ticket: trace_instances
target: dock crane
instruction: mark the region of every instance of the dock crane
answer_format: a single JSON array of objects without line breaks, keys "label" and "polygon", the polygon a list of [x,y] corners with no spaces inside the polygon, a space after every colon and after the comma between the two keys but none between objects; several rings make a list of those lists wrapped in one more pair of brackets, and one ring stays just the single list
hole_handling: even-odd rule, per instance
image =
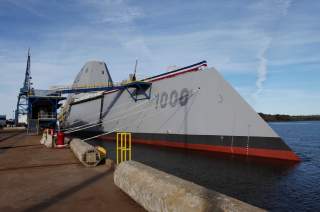
[{"label": "dock crane", "polygon": [[31,62],[30,49],[28,49],[27,63],[26,68],[24,81],[23,86],[20,90],[18,95],[18,99],[15,112],[15,125],[17,126],[19,123],[19,117],[22,115],[27,115],[28,109],[28,95],[31,91],[31,84],[32,86],[31,79],[32,79],[31,74],[30,65],[31,67]]},{"label": "dock crane", "polygon": [[66,97],[61,97],[61,93],[54,93],[47,90],[34,89],[32,85],[31,78],[32,80],[30,66],[31,68],[31,62],[30,49],[28,49],[27,64],[25,72],[25,76],[23,84],[23,87],[19,89],[18,99],[15,112],[15,125],[23,124],[18,122],[21,120],[19,120],[22,115],[26,116],[27,133],[30,134],[38,133],[40,129],[47,127],[54,127],[56,124],[57,115],[57,111],[60,106],[62,106],[58,103]]}]

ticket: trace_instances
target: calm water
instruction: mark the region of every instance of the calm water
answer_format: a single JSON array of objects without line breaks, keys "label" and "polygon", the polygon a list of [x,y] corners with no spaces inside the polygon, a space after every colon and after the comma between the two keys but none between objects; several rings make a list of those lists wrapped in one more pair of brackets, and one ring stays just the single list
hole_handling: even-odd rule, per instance
[{"label": "calm water", "polygon": [[[249,159],[242,157],[228,156],[216,154],[174,149],[154,147],[139,145],[134,145],[133,159],[188,180],[260,207],[274,211],[320,211],[320,121],[311,121],[309,122],[282,122],[270,123],[271,126],[286,142],[298,155],[302,159],[301,163],[295,165],[264,160]],[[104,141],[94,141],[100,145],[107,147],[112,159],[115,157],[115,144]]]}]

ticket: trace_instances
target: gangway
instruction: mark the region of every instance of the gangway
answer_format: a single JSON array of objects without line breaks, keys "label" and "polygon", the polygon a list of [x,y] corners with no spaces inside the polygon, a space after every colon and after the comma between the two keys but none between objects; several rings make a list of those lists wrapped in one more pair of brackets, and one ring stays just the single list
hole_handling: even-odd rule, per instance
[{"label": "gangway", "polygon": [[[146,91],[150,87],[152,83],[151,82],[139,81],[131,81],[131,82],[123,84],[118,85],[114,85],[106,83],[107,84],[97,84],[99,85],[94,84],[74,86],[67,86],[54,88],[49,91],[53,92],[59,95],[65,94],[76,93],[85,93],[89,92],[106,91],[104,92],[115,90],[126,90],[130,93],[131,97],[135,99],[135,101],[140,100],[139,98],[138,100],[138,92],[136,91],[132,91],[128,90],[131,88],[135,88],[135,90],[142,90]],[[146,98],[150,98],[150,94],[151,90],[150,89],[148,94],[144,94]]]}]

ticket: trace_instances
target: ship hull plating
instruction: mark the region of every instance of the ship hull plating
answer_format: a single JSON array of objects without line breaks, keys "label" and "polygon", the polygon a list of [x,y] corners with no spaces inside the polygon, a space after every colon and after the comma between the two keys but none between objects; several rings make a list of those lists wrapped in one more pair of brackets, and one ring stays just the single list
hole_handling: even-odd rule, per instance
[{"label": "ship hull plating", "polygon": [[[70,111],[66,123],[67,127],[102,122],[101,126],[86,130],[91,131],[101,131],[106,132],[115,130],[133,132],[133,143],[199,150],[277,159],[299,161],[299,159],[283,141],[269,126],[217,72],[214,68],[199,68],[200,66],[191,67],[181,71],[161,75],[145,80],[153,83],[149,88],[142,90],[131,88],[124,90],[114,90],[94,97],[76,101],[70,106]],[[114,139],[114,136],[105,136],[106,139]]]}]

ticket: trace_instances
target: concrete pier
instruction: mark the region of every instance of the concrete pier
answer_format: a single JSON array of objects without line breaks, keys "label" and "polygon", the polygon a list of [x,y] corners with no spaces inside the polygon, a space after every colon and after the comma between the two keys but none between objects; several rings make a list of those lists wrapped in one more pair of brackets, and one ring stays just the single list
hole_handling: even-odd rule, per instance
[{"label": "concrete pier", "polygon": [[264,210],[223,194],[219,193],[196,184],[158,170],[135,161],[127,161],[121,163],[116,169],[114,175],[114,180],[115,184],[140,204],[148,211],[179,212],[195,212],[218,211],[228,211],[251,212],[264,211]]},{"label": "concrete pier", "polygon": [[49,149],[39,143],[41,136],[27,136],[23,130],[0,130],[0,211],[146,211],[119,189],[113,182],[113,170],[111,166],[103,165],[89,169],[83,166],[75,157],[69,149]]}]

